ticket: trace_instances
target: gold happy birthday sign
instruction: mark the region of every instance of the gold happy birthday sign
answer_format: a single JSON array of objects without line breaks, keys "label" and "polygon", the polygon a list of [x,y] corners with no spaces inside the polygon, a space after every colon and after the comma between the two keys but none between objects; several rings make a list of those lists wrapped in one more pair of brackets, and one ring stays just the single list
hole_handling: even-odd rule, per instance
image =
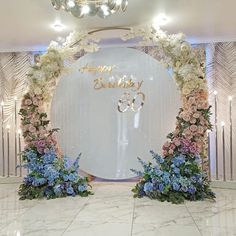
[{"label": "gold happy birthday sign", "polygon": [[[143,82],[143,80],[139,82],[135,82],[134,79],[136,79],[132,76],[129,77],[125,75],[121,76],[116,75],[114,76],[109,77],[109,81],[100,76],[94,80],[94,90],[109,89],[121,88],[124,89],[131,89],[131,91],[136,92],[137,92],[133,97],[130,92],[125,92],[121,97],[118,102],[118,111],[123,113],[129,110],[130,109],[134,112],[136,112],[142,109],[143,105],[144,105],[145,97],[144,93],[140,92],[138,92],[142,86]],[[85,72],[90,73],[96,74],[99,73],[107,73],[112,76],[113,69],[118,67],[113,65],[111,66],[106,65],[102,66],[91,66],[87,65],[79,69],[80,72],[85,73]],[[141,101],[139,105],[136,104],[137,98],[140,97]]]}]

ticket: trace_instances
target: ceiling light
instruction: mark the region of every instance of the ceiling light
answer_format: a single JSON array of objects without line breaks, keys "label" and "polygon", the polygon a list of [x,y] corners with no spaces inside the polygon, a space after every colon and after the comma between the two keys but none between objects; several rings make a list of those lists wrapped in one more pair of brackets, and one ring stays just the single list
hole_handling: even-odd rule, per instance
[{"label": "ceiling light", "polygon": [[107,16],[109,15],[109,9],[107,5],[102,5],[101,8],[103,12],[104,15]]},{"label": "ceiling light", "polygon": [[85,15],[89,13],[90,11],[90,7],[88,5],[84,5],[83,7],[82,5],[82,11],[81,9],[82,15]]},{"label": "ceiling light", "polygon": [[122,0],[116,0],[115,4],[116,2],[116,5],[121,5],[122,4]]},{"label": "ceiling light", "polygon": [[67,6],[68,8],[72,8],[75,7],[75,1],[73,0],[67,0]]},{"label": "ceiling light", "polygon": [[60,32],[66,27],[59,22],[55,22],[52,26],[52,27],[55,31]]},{"label": "ceiling light", "polygon": [[51,0],[53,7],[57,10],[64,10],[71,13],[74,17],[81,18],[85,16],[93,16],[97,15],[102,18],[104,18],[117,12],[120,10],[124,12],[126,11],[128,4],[128,0]]},{"label": "ceiling light", "polygon": [[155,28],[159,28],[159,27],[167,24],[170,20],[165,14],[160,14],[160,15],[155,18],[154,17],[153,23],[153,27]]}]

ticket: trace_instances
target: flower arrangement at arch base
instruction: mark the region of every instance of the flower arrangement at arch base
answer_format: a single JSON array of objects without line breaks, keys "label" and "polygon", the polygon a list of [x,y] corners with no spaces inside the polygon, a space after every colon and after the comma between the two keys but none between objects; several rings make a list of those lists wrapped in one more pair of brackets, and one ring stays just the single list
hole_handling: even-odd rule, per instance
[{"label": "flower arrangement at arch base", "polygon": [[28,199],[45,198],[50,199],[69,196],[74,196],[79,195],[85,197],[93,193],[89,189],[88,181],[86,177],[82,177],[78,175],[79,161],[79,157],[72,163],[68,157],[58,159],[54,149],[52,148],[47,153],[40,157],[34,150],[30,149],[23,152],[23,157],[27,162],[26,166],[30,172],[24,179],[24,183],[20,185],[19,194],[21,200]]},{"label": "flower arrangement at arch base", "polygon": [[142,171],[132,170],[135,174],[141,177],[140,181],[136,185],[132,191],[134,192],[134,196],[139,198],[144,197],[148,197],[152,199],[157,199],[161,201],[166,201],[171,202],[176,204],[183,203],[185,199],[192,201],[208,199],[215,199],[215,194],[211,191],[207,177],[200,168],[201,159],[197,156],[191,158],[186,155],[181,154],[173,157],[166,157],[164,158],[155,153],[151,151],[152,156],[155,163],[150,162],[146,163],[139,158],[139,162],[140,162],[144,170]]},{"label": "flower arrangement at arch base", "polygon": [[25,166],[29,172],[22,183],[18,192],[21,200],[28,199],[32,199],[45,198],[50,199],[54,198],[79,195],[85,197],[92,194],[87,178],[78,175],[79,163],[80,155],[73,163],[69,158],[61,156],[54,133],[59,129],[49,129],[48,126],[50,122],[47,118],[47,115],[43,108],[43,97],[33,92],[28,92],[23,98],[20,112],[23,134],[26,145],[22,155]]}]

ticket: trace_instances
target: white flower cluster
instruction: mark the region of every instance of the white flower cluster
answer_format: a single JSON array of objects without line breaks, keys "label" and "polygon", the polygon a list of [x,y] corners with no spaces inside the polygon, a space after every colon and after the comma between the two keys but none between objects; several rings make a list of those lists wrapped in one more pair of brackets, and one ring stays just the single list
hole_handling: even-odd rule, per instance
[{"label": "white flower cluster", "polygon": [[122,39],[127,40],[135,38],[141,38],[141,43],[146,45],[151,43],[158,47],[156,50],[161,50],[165,57],[163,63],[164,65],[172,68],[174,77],[178,86],[181,90],[183,95],[187,95],[191,93],[194,89],[202,89],[207,90],[207,85],[205,79],[205,74],[203,70],[197,57],[195,52],[189,43],[185,41],[185,37],[182,33],[174,35],[168,35],[161,30],[155,30],[152,28],[148,27],[144,28],[131,29]]},{"label": "white flower cluster", "polygon": [[57,42],[53,41],[50,44],[46,53],[40,57],[40,61],[33,66],[32,67],[28,75],[29,79],[29,87],[30,91],[38,95],[43,95],[45,103],[50,103],[52,96],[54,90],[58,82],[60,74],[64,71],[64,61],[69,58],[73,56],[77,52],[81,51],[88,52],[96,52],[99,48],[97,42],[100,41],[92,35],[85,32],[73,32],[66,38],[65,42],[61,44]]}]

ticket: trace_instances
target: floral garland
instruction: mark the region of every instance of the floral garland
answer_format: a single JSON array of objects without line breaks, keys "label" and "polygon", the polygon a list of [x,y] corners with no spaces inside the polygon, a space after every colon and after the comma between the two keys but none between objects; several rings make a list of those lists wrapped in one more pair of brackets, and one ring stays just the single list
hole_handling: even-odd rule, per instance
[{"label": "floral garland", "polygon": [[172,69],[173,75],[181,94],[182,106],[177,117],[176,126],[175,130],[167,136],[168,140],[163,146],[163,158],[151,151],[155,164],[146,163],[139,159],[144,169],[143,172],[132,170],[137,174],[142,177],[140,181],[133,190],[136,197],[141,197],[146,196],[158,199],[162,201],[166,200],[175,203],[182,203],[184,199],[193,200],[198,200],[206,198],[214,198],[215,196],[210,189],[206,174],[201,170],[201,166],[199,162],[203,162],[206,155],[206,138],[207,130],[212,128],[210,121],[210,107],[208,103],[208,90],[204,70],[204,65],[201,65],[193,49],[189,43],[185,41],[183,34],[171,35],[166,35],[162,30],[145,29],[139,29],[130,31],[124,38],[125,40],[138,37],[142,39],[144,43],[151,42],[163,53],[163,62],[168,67]]},{"label": "floral garland", "polygon": [[[190,45],[184,39],[183,34],[172,35],[168,36],[161,30],[156,31],[151,28],[144,29],[132,29],[122,38],[126,40],[136,38],[141,38],[144,44],[153,43],[163,55],[163,63],[173,69],[173,76],[181,92],[182,107],[177,117],[176,129],[167,136],[169,140],[163,146],[163,159],[157,158],[157,155],[153,153],[154,160],[158,160],[155,166],[141,162],[144,167],[144,172],[134,172],[143,177],[134,189],[135,195],[139,197],[146,196],[179,203],[184,199],[195,200],[206,197],[212,198],[214,194],[210,191],[208,181],[202,173],[198,160],[205,156],[206,144],[206,131],[211,128],[210,119],[210,107],[208,103],[208,92],[206,80],[204,76],[204,69]],[[82,178],[75,174],[78,168],[78,160],[69,168],[65,168],[67,160],[62,158],[54,135],[55,129],[50,130],[46,112],[46,105],[50,104],[51,98],[61,73],[65,71],[64,61],[70,58],[78,51],[93,52],[98,50],[97,39],[87,33],[72,33],[61,46],[53,41],[48,50],[32,68],[28,76],[29,80],[29,92],[24,96],[20,113],[22,117],[22,129],[26,145],[23,156],[30,171],[19,191],[22,198],[36,198],[40,196],[54,197],[79,194],[84,195],[90,194],[86,178]],[[195,182],[189,181],[192,176]],[[175,162],[181,158],[181,162]],[[55,174],[49,175],[50,171]],[[45,161],[49,158],[49,162]]]},{"label": "floral garland", "polygon": [[[80,195],[81,196],[87,196],[92,193],[89,188],[88,179],[78,175],[78,163],[80,155],[74,163],[70,163],[69,159],[61,155],[54,133],[58,130],[56,129],[49,129],[49,125],[50,121],[47,117],[47,108],[51,100],[53,92],[57,84],[59,77],[64,69],[64,60],[69,58],[73,54],[75,50],[83,50],[87,52],[97,50],[97,46],[94,44],[94,40],[87,34],[75,34],[69,36],[64,44],[60,46],[54,42],[50,45],[46,53],[40,57],[40,60],[32,66],[28,75],[29,91],[24,95],[20,111],[21,119],[21,123],[25,144],[25,148],[22,154],[23,160],[26,162],[25,167],[29,169],[29,173],[24,179],[24,181],[19,190],[20,199],[32,199],[45,197],[49,199],[51,198]],[[80,42],[72,49],[71,45],[75,44],[78,40]]]}]

